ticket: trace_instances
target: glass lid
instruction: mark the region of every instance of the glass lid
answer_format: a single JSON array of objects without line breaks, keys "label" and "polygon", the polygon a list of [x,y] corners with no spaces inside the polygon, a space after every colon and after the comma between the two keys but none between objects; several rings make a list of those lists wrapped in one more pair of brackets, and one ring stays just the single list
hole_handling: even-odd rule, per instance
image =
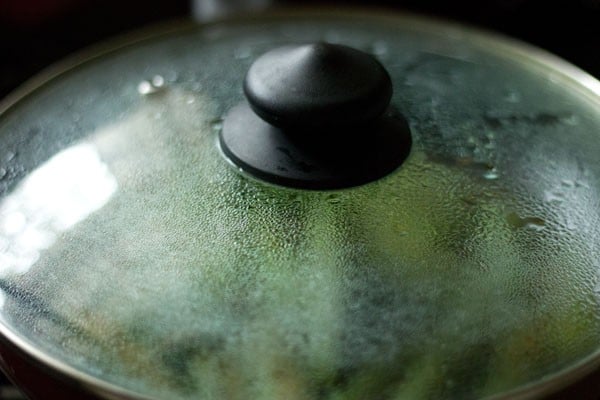
[{"label": "glass lid", "polygon": [[[57,75],[12,103],[0,116],[0,332],[43,363],[92,387],[152,399],[469,399],[495,396],[540,387],[542,392],[560,386],[563,374],[597,362],[600,345],[600,104],[592,78],[537,50],[463,28],[415,18],[364,13],[332,14],[320,12],[269,16],[180,28],[107,51]],[[372,55],[388,71],[393,89],[390,106],[406,120],[413,146],[401,165],[377,178],[344,188],[304,189],[269,183],[238,168],[225,155],[219,141],[225,114],[244,101],[243,78],[256,58],[277,47],[313,43],[342,44]]]}]

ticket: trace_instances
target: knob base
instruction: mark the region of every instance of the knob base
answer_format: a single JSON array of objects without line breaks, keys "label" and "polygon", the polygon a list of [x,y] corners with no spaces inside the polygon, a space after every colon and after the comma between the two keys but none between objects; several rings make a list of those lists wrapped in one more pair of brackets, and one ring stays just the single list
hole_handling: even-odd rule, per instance
[{"label": "knob base", "polygon": [[346,129],[342,132],[297,132],[285,131],[266,122],[254,113],[246,102],[231,109],[224,120],[219,140],[224,154],[238,167],[256,177],[274,184],[297,188],[321,190],[346,188],[361,185],[381,178],[396,169],[407,157],[410,151],[411,141],[410,131],[406,120],[399,115],[393,115],[389,112],[367,125],[356,127],[351,131]]}]

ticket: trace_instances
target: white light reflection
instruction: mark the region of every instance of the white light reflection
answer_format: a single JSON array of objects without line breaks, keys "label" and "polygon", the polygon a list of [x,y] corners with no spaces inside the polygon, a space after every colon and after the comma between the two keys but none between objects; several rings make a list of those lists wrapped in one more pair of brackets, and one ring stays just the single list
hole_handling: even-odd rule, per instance
[{"label": "white light reflection", "polygon": [[9,274],[24,273],[38,260],[40,251],[51,246],[59,233],[68,229],[108,202],[117,189],[117,181],[103,162],[93,144],[77,144],[57,154],[26,177],[16,190],[5,198],[0,205],[0,278]]}]

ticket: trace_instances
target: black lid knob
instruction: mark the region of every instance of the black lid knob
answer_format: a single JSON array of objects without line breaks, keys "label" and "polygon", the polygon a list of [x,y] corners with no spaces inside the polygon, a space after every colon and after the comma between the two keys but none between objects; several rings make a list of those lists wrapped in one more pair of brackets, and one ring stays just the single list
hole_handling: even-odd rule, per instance
[{"label": "black lid knob", "polygon": [[248,101],[254,112],[266,121],[279,127],[296,129],[309,128],[320,128],[333,129],[364,124],[382,115],[388,106],[392,93],[392,84],[388,73],[378,61],[370,55],[346,46],[320,42],[311,44],[281,47],[268,52],[256,60],[247,73],[244,85],[244,90]]},{"label": "black lid knob", "polygon": [[392,93],[391,78],[381,64],[371,55],[345,46],[319,42],[278,48],[268,52],[257,59],[248,71],[244,84],[244,91],[248,101],[233,108],[226,116],[220,135],[220,145],[225,155],[234,163],[250,174],[269,182],[294,187],[316,189],[332,189],[354,186],[381,178],[399,166],[407,158],[411,144],[410,134],[407,122],[389,106]]}]

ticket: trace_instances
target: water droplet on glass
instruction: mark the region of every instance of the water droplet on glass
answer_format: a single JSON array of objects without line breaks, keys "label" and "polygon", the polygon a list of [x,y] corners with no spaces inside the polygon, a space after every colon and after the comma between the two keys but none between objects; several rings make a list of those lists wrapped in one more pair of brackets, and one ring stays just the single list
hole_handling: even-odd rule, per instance
[{"label": "water droplet on glass", "polygon": [[499,178],[499,175],[496,169],[495,168],[491,168],[483,174],[483,177],[488,180],[495,180]]},{"label": "water droplet on glass", "polygon": [[195,102],[195,98],[194,98],[190,96],[186,101],[186,104],[193,104]]},{"label": "water droplet on glass", "polygon": [[600,294],[600,279],[598,279],[594,287],[594,292],[598,294]]},{"label": "water droplet on glass", "polygon": [[149,94],[153,92],[153,88],[151,83],[147,81],[143,81],[139,83],[137,89],[140,94],[145,95]]},{"label": "water droplet on glass", "polygon": [[163,77],[160,75],[155,75],[152,79],[152,84],[155,88],[159,88],[163,87],[165,82]]},{"label": "water droplet on glass", "polygon": [[138,86],[138,93],[141,94],[148,94],[152,93],[152,85],[150,82],[146,81],[141,81]]},{"label": "water droplet on glass", "polygon": [[386,43],[382,41],[376,41],[372,46],[371,52],[375,55],[381,57],[387,55],[388,51],[388,47]]},{"label": "water droplet on glass", "polygon": [[567,187],[573,187],[575,185],[573,181],[571,180],[563,179],[561,182],[562,186]]},{"label": "water droplet on glass", "polygon": [[0,180],[1,180],[5,178],[7,174],[7,170],[3,168],[0,167]]},{"label": "water droplet on glass", "polygon": [[8,152],[7,154],[6,152],[6,158],[5,156],[6,161],[11,161],[15,158],[16,154],[17,153],[12,152]]},{"label": "water droplet on glass", "polygon": [[152,94],[157,92],[164,87],[164,79],[161,75],[155,75],[150,81],[146,80],[139,83],[137,88],[138,92],[142,95],[147,95]]},{"label": "water droplet on glass", "polygon": [[564,200],[564,194],[561,193],[547,192],[545,194],[545,201],[549,203],[562,203]]},{"label": "water droplet on glass", "polygon": [[216,132],[220,132],[223,126],[223,120],[221,119],[218,119],[211,121],[211,128]]},{"label": "water droplet on glass", "polygon": [[506,218],[508,223],[515,228],[526,228],[536,230],[542,230],[545,226],[545,222],[543,219],[536,217],[521,217],[516,213],[512,213],[508,214]]},{"label": "water droplet on glass", "polygon": [[339,195],[337,194],[329,194],[326,199],[327,202],[331,204],[336,204],[340,203],[341,200]]},{"label": "water droplet on glass", "polygon": [[544,229],[544,225],[543,224],[533,223],[528,223],[525,227],[528,229],[538,231],[540,231]]}]

